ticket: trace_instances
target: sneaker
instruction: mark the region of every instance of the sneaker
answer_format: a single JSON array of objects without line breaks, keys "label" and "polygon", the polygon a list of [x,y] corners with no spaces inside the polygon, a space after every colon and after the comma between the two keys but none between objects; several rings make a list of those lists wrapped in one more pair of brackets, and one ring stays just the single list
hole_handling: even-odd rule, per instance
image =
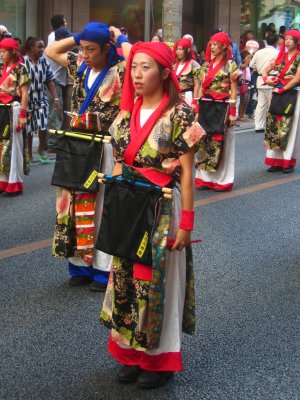
[{"label": "sneaker", "polygon": [[48,164],[50,162],[49,159],[49,158],[47,154],[39,154],[40,161],[45,164]]}]

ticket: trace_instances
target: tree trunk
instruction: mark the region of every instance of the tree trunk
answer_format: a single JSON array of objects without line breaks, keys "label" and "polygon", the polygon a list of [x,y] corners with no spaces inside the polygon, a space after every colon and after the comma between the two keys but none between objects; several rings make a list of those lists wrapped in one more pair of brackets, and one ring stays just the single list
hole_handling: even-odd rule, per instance
[{"label": "tree trunk", "polygon": [[164,0],[162,10],[162,17],[163,41],[175,43],[182,35],[182,0],[174,0],[170,1],[168,0]]}]

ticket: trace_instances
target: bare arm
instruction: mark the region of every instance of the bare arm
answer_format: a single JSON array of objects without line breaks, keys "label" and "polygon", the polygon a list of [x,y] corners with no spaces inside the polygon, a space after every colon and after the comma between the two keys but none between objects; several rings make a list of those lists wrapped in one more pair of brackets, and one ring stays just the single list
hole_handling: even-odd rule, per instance
[{"label": "bare arm", "polygon": [[262,77],[266,85],[273,86],[275,86],[277,83],[277,78],[275,77],[268,77],[269,72],[271,72],[275,67],[275,61],[271,61],[267,67],[266,67],[262,73]]},{"label": "bare arm", "polygon": [[[300,80],[300,67],[298,67],[298,68],[295,75],[288,83],[284,85],[284,89],[285,91],[291,89],[298,84],[299,84]],[[272,91],[274,92],[278,92],[278,90],[280,89],[276,88]]]},{"label": "bare arm", "polygon": [[[132,46],[129,42],[125,42],[121,44],[122,52],[123,50],[123,55],[125,59],[125,63],[127,60]],[[112,37],[115,43],[117,43],[117,40],[120,35],[122,35],[121,31],[117,28],[113,26],[109,27],[111,34],[114,36]]]},{"label": "bare arm", "polygon": [[[27,83],[25,84],[23,84],[20,89],[21,91],[21,109],[22,109],[26,110],[28,105],[28,94],[29,84]],[[19,122],[18,120],[21,129],[23,129],[26,124],[26,118],[19,118]]]},{"label": "bare arm", "polygon": [[[194,149],[193,147],[186,153],[179,157],[181,165],[181,173],[180,182],[182,201],[182,210],[193,210],[194,197],[193,176]],[[171,249],[172,250],[181,250],[189,244],[190,240],[191,232],[178,228],[176,233],[175,242]]]},{"label": "bare arm", "polygon": [[72,49],[76,45],[75,41],[73,37],[63,39],[56,42],[49,46],[45,48],[45,54],[51,59],[62,66],[67,67],[68,67],[69,64],[68,59],[68,51]]}]

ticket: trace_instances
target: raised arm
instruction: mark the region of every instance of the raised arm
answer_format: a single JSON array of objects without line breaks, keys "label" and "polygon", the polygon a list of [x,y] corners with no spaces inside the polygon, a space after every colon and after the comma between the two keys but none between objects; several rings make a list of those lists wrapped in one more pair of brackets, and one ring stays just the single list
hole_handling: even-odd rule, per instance
[{"label": "raised arm", "polygon": [[73,37],[69,38],[63,39],[56,42],[49,46],[45,48],[45,54],[51,59],[57,63],[64,67],[68,67],[69,64],[68,59],[68,51],[77,46]]}]

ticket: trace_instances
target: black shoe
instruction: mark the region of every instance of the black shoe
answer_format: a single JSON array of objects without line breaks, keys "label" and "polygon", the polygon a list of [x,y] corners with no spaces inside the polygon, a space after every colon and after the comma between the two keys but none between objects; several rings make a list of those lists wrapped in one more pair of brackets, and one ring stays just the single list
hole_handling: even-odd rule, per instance
[{"label": "black shoe", "polygon": [[86,276],[74,276],[70,278],[69,282],[69,286],[81,286],[90,284],[92,281],[92,279],[90,277]]},{"label": "black shoe", "polygon": [[138,376],[137,381],[138,386],[142,388],[149,389],[156,388],[162,386],[172,377],[174,373],[172,372],[160,372],[148,371],[144,371]]},{"label": "black shoe", "polygon": [[118,373],[117,378],[119,382],[124,383],[135,383],[138,377],[142,371],[139,366],[137,366],[123,365],[119,372]]},{"label": "black shoe", "polygon": [[260,133],[266,132],[265,131],[265,129],[255,129],[255,132]]},{"label": "black shoe", "polygon": [[275,172],[279,172],[283,171],[283,168],[281,167],[276,166],[272,166],[266,170],[268,171],[266,172],[271,172],[271,173]]},{"label": "black shoe", "polygon": [[207,186],[200,186],[195,188],[197,188],[197,189],[202,191],[205,190],[209,190],[211,189]]},{"label": "black shoe", "polygon": [[102,292],[106,291],[107,285],[96,281],[93,281],[91,285],[90,286],[90,290],[94,292]]},{"label": "black shoe", "polygon": [[20,191],[16,192],[8,192],[4,191],[3,194],[3,196],[8,197],[13,197],[18,196],[23,194],[24,193]]},{"label": "black shoe", "polygon": [[291,166],[287,168],[283,168],[283,173],[285,174],[289,174],[294,172],[294,168],[295,167]]}]

